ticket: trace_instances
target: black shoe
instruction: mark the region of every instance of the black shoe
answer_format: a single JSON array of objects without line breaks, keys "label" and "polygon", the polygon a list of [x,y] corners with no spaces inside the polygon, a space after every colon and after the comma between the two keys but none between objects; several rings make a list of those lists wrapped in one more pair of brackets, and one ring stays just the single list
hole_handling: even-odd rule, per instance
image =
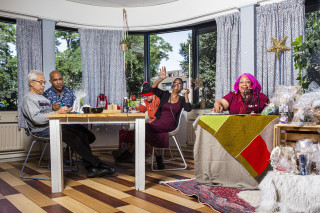
[{"label": "black shoe", "polygon": [[164,165],[162,156],[157,156],[156,159],[158,170],[162,170],[165,169],[165,165]]},{"label": "black shoe", "polygon": [[123,150],[114,150],[113,149],[112,154],[115,160],[118,156],[120,156],[122,152],[122,151]]},{"label": "black shoe", "polygon": [[132,155],[129,151],[125,150],[122,154],[117,157],[116,157],[115,161],[120,163],[123,162],[132,162],[133,154]]},{"label": "black shoe", "polygon": [[115,171],[114,167],[106,164],[102,162],[101,161],[98,167],[98,168],[107,169],[108,170],[108,174],[106,175],[111,175],[115,173]]},{"label": "black shoe", "polygon": [[88,179],[89,178],[102,177],[108,175],[110,172],[110,170],[105,168],[99,167],[90,167],[90,169],[89,167],[86,175]]}]

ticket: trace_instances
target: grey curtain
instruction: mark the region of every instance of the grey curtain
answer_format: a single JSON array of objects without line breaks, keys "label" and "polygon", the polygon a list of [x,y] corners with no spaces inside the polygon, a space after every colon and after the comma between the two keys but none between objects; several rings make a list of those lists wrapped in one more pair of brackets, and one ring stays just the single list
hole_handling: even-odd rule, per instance
[{"label": "grey curtain", "polygon": [[216,94],[215,99],[218,100],[228,93],[228,92],[233,91],[233,85],[240,73],[240,16],[239,12],[238,12],[216,18],[217,28],[217,48],[216,71]]},{"label": "grey curtain", "polygon": [[21,106],[24,95],[29,91],[29,85],[27,79],[27,75],[30,71],[35,69],[38,70],[42,70],[42,47],[41,26],[41,22],[39,21],[26,20],[22,19],[17,19],[16,26],[17,53],[17,68],[18,90],[18,120],[19,128],[26,128],[23,116],[21,110]]},{"label": "grey curtain", "polygon": [[288,0],[283,2],[257,7],[256,11],[257,21],[257,26],[256,30],[257,34],[257,71],[256,76],[262,87],[262,91],[267,95],[272,94],[277,86],[282,85],[299,85],[296,80],[298,71],[294,67],[294,62],[292,56],[292,50],[283,52],[280,56],[279,61],[276,57],[274,52],[265,52],[273,46],[271,38],[274,38],[279,41],[284,37],[287,36],[287,40],[285,44],[287,47],[291,48],[291,42],[300,35],[304,35],[305,12],[304,0]]},{"label": "grey curtain", "polygon": [[97,97],[100,93],[107,94],[108,102],[114,104],[121,104],[126,94],[126,83],[124,63],[124,54],[120,48],[120,42],[122,39],[122,31],[88,29],[79,29],[81,53],[82,65],[82,82],[83,88],[87,95],[84,100],[84,103],[92,106],[96,106],[96,101]]}]

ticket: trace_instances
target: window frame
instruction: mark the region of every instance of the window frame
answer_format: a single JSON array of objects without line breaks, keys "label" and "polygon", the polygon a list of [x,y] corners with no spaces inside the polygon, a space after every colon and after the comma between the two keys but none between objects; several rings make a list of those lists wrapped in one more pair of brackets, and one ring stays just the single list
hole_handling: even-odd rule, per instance
[{"label": "window frame", "polygon": [[[144,68],[145,66],[144,75],[145,76],[144,80],[150,82],[150,34],[157,34],[170,33],[182,31],[191,30],[192,32],[192,63],[191,67],[192,71],[192,78],[194,79],[198,76],[199,72],[199,35],[211,32],[217,31],[217,27],[215,19],[212,21],[209,21],[201,24],[185,26],[181,27],[150,31],[129,31],[128,34],[133,35],[144,35],[145,40],[144,41],[144,50],[145,58],[144,63],[145,61]],[[192,89],[193,95],[193,103],[199,103],[199,88],[195,89],[197,90]],[[192,83],[192,88],[194,88],[194,83]]]}]

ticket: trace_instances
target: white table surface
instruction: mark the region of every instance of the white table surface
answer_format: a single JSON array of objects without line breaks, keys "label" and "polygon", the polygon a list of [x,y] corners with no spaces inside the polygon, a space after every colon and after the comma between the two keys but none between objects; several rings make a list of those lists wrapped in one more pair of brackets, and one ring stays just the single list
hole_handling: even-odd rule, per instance
[{"label": "white table surface", "polygon": [[136,190],[145,190],[145,119],[148,114],[142,113],[99,113],[97,114],[58,114],[48,115],[45,117],[49,118],[50,132],[50,145],[51,167],[51,177],[52,193],[62,192],[64,188],[63,168],[62,155],[62,140],[61,124],[110,124],[108,125],[123,123],[129,124],[130,123],[135,123],[135,139],[136,143],[135,154],[135,184]]}]

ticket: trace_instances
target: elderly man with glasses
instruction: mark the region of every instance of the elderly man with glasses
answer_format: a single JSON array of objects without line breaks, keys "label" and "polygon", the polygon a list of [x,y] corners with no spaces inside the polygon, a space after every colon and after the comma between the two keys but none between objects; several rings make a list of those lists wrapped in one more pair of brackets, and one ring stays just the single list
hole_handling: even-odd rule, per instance
[{"label": "elderly man with glasses", "polygon": [[[25,96],[23,100],[22,107],[22,112],[32,133],[36,136],[50,138],[49,123],[49,119],[45,117],[45,115],[52,114],[64,114],[68,112],[72,109],[64,106],[55,111],[52,110],[52,106],[49,100],[42,95],[45,85],[45,79],[43,73],[36,70],[32,70],[27,76],[30,88],[29,92]],[[113,167],[101,162],[99,158],[93,155],[89,143],[89,139],[87,135],[81,131],[77,131],[73,128],[68,127],[68,125],[62,125],[62,138],[65,143],[72,148],[86,161],[88,165],[86,166],[87,172],[87,177],[99,177],[112,174],[115,172]]]}]

